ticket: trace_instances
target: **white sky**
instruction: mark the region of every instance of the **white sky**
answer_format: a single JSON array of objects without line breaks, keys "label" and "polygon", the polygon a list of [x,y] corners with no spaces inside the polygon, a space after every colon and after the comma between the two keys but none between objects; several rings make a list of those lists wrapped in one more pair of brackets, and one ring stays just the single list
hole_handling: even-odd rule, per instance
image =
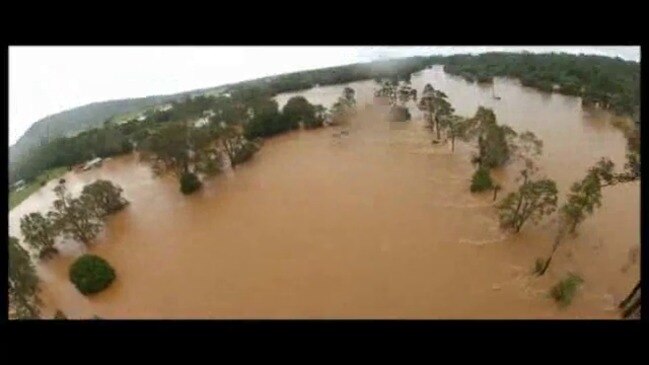
[{"label": "white sky", "polygon": [[587,53],[614,56],[636,61],[640,61],[640,46],[615,46],[553,47],[549,46],[519,47],[480,46],[444,47],[423,46],[417,47],[310,47],[133,47],[57,47],[11,46],[9,52],[9,143],[13,144],[34,122],[49,115],[93,102],[117,99],[176,93],[287,72],[369,61],[376,59],[420,55],[466,53],[478,53],[490,51],[511,51]]}]

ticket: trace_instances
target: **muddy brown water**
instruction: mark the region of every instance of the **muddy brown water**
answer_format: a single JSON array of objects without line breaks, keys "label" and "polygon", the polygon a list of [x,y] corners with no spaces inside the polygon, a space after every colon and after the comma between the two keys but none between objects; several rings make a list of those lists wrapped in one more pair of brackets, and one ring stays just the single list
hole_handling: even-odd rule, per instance
[{"label": "muddy brown water", "polygon": [[[174,178],[154,178],[149,168],[130,155],[109,160],[99,169],[64,176],[73,192],[100,177],[121,185],[132,205],[109,219],[102,233],[89,249],[69,241],[61,245],[61,256],[38,266],[46,318],[59,308],[71,318],[211,318],[618,318],[615,306],[635,284],[640,274],[639,263],[630,258],[640,245],[640,186],[637,182],[604,188],[603,205],[558,252],[548,274],[541,279],[530,275],[535,258],[548,255],[552,244],[553,222],[525,226],[518,236],[500,232],[490,193],[472,196],[469,191],[471,145],[458,142],[452,155],[448,145],[434,146],[417,111],[410,123],[387,123],[376,110],[363,112],[348,126],[290,133],[267,140],[259,153],[249,163],[206,182],[203,190],[187,198],[181,194]],[[531,130],[544,140],[544,154],[540,161],[542,172],[557,181],[561,194],[602,156],[608,156],[621,167],[624,162],[625,138],[611,123],[612,116],[604,112],[583,111],[577,98],[537,92],[511,80],[497,79],[494,88],[501,101],[493,100],[491,87],[470,84],[435,67],[413,76],[413,84],[420,92],[426,82],[446,92],[459,115],[472,115],[480,104],[494,109],[499,121],[519,131]],[[68,268],[76,256],[88,251],[106,258],[116,268],[117,280],[108,290],[90,297],[81,296],[67,279]],[[561,310],[547,295],[549,287],[570,271],[586,280],[569,307]],[[48,209],[53,199],[52,181],[10,212],[10,233],[19,236],[18,218],[31,211]],[[344,86],[329,86],[302,92],[310,101],[331,106]],[[360,108],[372,101],[373,81],[353,82]],[[509,166],[493,173],[505,187],[500,196],[512,190],[516,167]],[[331,135],[344,128],[350,133],[337,139]],[[278,95],[280,106],[294,94]]]}]

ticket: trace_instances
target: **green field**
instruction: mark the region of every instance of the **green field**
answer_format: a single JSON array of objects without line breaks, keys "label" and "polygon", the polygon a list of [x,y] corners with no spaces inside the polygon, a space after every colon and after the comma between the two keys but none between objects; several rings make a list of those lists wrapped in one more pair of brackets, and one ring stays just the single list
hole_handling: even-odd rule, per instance
[{"label": "green field", "polygon": [[9,194],[9,210],[13,209],[16,206],[26,199],[30,195],[36,191],[41,187],[41,182],[45,181],[46,183],[52,179],[57,178],[62,175],[67,171],[67,167],[58,167],[46,171],[41,174],[33,181],[25,186],[25,188],[19,191],[12,190]]}]

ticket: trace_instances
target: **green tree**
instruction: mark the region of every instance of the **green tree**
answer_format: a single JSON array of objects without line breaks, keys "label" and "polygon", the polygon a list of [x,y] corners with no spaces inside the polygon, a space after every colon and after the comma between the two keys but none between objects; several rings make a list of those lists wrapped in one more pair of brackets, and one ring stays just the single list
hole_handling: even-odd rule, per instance
[{"label": "green tree", "polygon": [[449,119],[453,117],[454,110],[449,102],[448,102],[446,94],[439,90],[434,89],[429,83],[425,86],[419,101],[418,107],[424,114],[425,118],[431,129],[435,130],[437,135],[437,140],[440,140],[441,126],[449,126]]},{"label": "green tree", "polygon": [[283,117],[287,119],[289,123],[297,126],[300,122],[306,127],[312,127],[316,125],[315,107],[307,101],[307,99],[302,96],[295,96],[290,98],[282,110]]},{"label": "green tree", "polygon": [[355,93],[351,88],[347,87],[343,90],[343,94],[332,107],[332,115],[331,124],[336,125],[347,124],[352,116],[356,113],[356,101],[354,97]]},{"label": "green tree", "polygon": [[39,318],[40,312],[39,306],[41,302],[38,293],[38,278],[33,264],[27,251],[21,247],[17,238],[9,236],[8,267],[9,317],[19,319],[34,319]]},{"label": "green tree", "polygon": [[556,210],[557,200],[557,192],[556,183],[550,179],[532,180],[528,180],[527,174],[523,183],[519,186],[518,190],[507,195],[497,206],[499,213],[500,223],[503,228],[510,229],[517,233],[528,220],[534,223],[551,214]]},{"label": "green tree", "polygon": [[595,172],[596,167],[590,169],[584,178],[580,181],[573,183],[568,194],[567,200],[562,206],[559,211],[558,227],[551,253],[537,273],[542,276],[547,270],[555,253],[568,234],[575,234],[577,226],[596,210],[595,209],[601,206],[601,184],[599,174]]},{"label": "green tree", "polygon": [[53,204],[54,210],[48,213],[48,218],[53,220],[54,224],[61,232],[70,237],[87,245],[95,238],[102,226],[102,222],[97,214],[97,210],[94,205],[94,203],[87,195],[83,195],[79,198],[73,198],[67,191],[65,184],[58,184],[54,189],[57,198]]},{"label": "green tree", "polygon": [[41,259],[47,259],[58,252],[54,245],[58,232],[53,221],[49,219],[39,212],[32,212],[22,217],[20,221],[20,226],[25,242],[32,247],[38,252]]},{"label": "green tree", "polygon": [[111,265],[104,259],[98,256],[90,254],[85,254],[80,257],[70,266],[69,275],[69,279],[82,294],[87,295],[99,292],[107,288],[114,280],[116,276],[115,271]]},{"label": "green tree", "polygon": [[189,171],[190,154],[189,147],[189,129],[184,123],[179,124],[175,123],[166,125],[152,133],[142,144],[141,149],[141,158],[150,164],[154,172],[159,175],[170,171],[178,175]]},{"label": "green tree", "polygon": [[561,207],[561,212],[564,216],[565,220],[568,225],[568,233],[574,233],[579,224],[584,221],[587,216],[592,214],[596,208],[601,207],[601,184],[598,175],[594,173],[588,173],[585,178],[578,182],[575,182],[571,187],[567,198],[567,202]]},{"label": "green tree", "polygon": [[90,205],[95,208],[95,214],[99,217],[103,217],[116,212],[124,208],[129,203],[122,195],[123,189],[109,181],[105,180],[98,180],[90,184],[84,186],[81,195],[86,197],[91,201]]},{"label": "green tree", "polygon": [[602,157],[594,166],[589,169],[589,174],[592,174],[596,176],[602,187],[613,185],[617,183],[617,176],[614,172],[615,167],[613,162],[608,158]]}]

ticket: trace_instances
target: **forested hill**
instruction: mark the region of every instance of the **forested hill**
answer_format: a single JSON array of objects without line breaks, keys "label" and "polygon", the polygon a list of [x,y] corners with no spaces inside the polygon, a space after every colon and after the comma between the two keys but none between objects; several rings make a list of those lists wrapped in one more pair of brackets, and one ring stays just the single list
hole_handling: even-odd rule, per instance
[{"label": "forested hill", "polygon": [[71,136],[86,130],[102,126],[104,121],[125,114],[137,112],[152,106],[180,99],[192,92],[184,92],[178,94],[106,101],[93,103],[48,116],[34,123],[17,142],[9,148],[9,162],[12,164],[30,150],[42,144],[60,137]]}]

